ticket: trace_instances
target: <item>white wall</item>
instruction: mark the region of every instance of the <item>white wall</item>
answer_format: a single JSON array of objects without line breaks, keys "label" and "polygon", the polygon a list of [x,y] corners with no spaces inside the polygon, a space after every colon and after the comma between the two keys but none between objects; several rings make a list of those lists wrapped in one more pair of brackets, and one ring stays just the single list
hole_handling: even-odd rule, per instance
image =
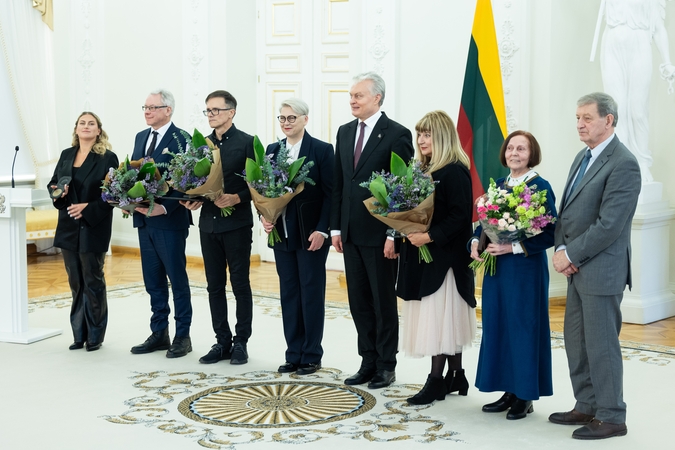
[{"label": "white wall", "polygon": [[[35,176],[35,166],[29,150],[25,136],[21,126],[18,114],[16,114],[16,102],[12,92],[2,46],[0,47],[0,121],[2,124],[2,133],[0,133],[0,159],[3,163],[0,166],[0,180],[11,179],[11,171],[13,158],[16,156],[16,160],[14,172],[17,179],[22,175]],[[20,148],[19,153],[15,155],[15,148],[18,144]]]}]

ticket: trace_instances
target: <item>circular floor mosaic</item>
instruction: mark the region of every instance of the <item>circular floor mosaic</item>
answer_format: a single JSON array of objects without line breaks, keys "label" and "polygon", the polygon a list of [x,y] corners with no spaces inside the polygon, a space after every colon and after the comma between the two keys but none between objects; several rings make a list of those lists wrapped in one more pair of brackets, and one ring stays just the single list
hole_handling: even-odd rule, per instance
[{"label": "circular floor mosaic", "polygon": [[183,400],[179,405],[179,412],[192,420],[215,425],[257,428],[272,428],[306,426],[341,420],[360,415],[372,409],[376,402],[373,396],[359,389],[348,386],[326,383],[289,381],[281,382],[253,383],[231,386],[224,386],[208,389]]}]

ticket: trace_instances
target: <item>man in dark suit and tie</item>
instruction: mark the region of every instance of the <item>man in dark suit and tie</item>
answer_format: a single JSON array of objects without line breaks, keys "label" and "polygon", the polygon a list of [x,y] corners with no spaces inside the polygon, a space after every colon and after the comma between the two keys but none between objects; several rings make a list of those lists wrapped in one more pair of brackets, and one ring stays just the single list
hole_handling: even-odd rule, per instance
[{"label": "man in dark suit and tie", "polygon": [[[165,356],[172,358],[185,356],[192,348],[189,334],[192,316],[191,296],[189,282],[186,270],[186,241],[191,220],[191,214],[176,201],[163,200],[159,199],[148,218],[148,208],[136,208],[133,215],[133,224],[138,230],[143,276],[146,290],[150,296],[152,315],[150,325],[152,333],[144,343],[131,348],[131,352],[135,354],[149,353],[158,350],[168,350]],[[170,153],[179,153],[179,144],[185,149],[186,139],[181,134],[181,130],[172,123],[171,118],[174,111],[175,102],[172,94],[165,90],[156,90],[149,95],[143,108],[148,129],[141,131],[136,136],[132,159],[137,160],[147,156],[153,158],[156,163],[168,163],[172,158]],[[176,330],[173,344],[170,340],[168,327],[170,311],[167,276],[170,281],[173,295]]]},{"label": "man in dark suit and tie", "polygon": [[[242,177],[247,157],[254,159],[253,137],[235,127],[233,121],[237,106],[236,100],[228,91],[218,90],[207,95],[205,113],[214,132],[208,137],[220,150],[223,179],[223,194],[214,201],[198,202],[181,202],[187,209],[196,210],[203,206],[199,218],[200,239],[205,269],[212,322],[217,341],[206,355],[200,358],[200,363],[210,364],[229,359],[231,364],[244,364],[248,362],[247,344],[252,332],[253,301],[249,275],[253,220],[250,203],[251,197],[247,184]],[[234,337],[228,322],[228,310],[226,293],[227,273],[225,269],[229,269],[232,290],[236,300],[236,324]],[[220,210],[227,207],[234,207],[230,215],[226,215]]]},{"label": "man in dark suit and tie", "polygon": [[626,285],[631,286],[630,247],[631,225],[641,187],[641,174],[636,158],[619,140],[614,131],[618,120],[616,103],[608,94],[597,92],[581,97],[577,103],[577,128],[580,138],[588,147],[577,154],[568,176],[555,230],[555,253],[553,257],[554,269],[568,277],[568,287],[564,327],[565,344],[571,380],[576,401],[573,411],[553,413],[549,418],[551,422],[569,425],[584,425],[574,431],[572,437],[578,439],[602,439],[626,434],[626,405],[623,399],[623,369],[619,337],[622,321],[620,306]]},{"label": "man in dark suit and tie", "polygon": [[[305,157],[304,164],[313,163],[308,175],[316,185],[305,183],[303,191],[289,202],[284,213],[276,225],[281,241],[273,246],[277,272],[279,276],[283,326],[287,347],[285,355],[286,363],[278,368],[279,373],[295,372],[299,375],[311,374],[320,369],[323,350],[321,345],[324,327],[326,275],[326,262],[331,243],[328,238],[332,191],[334,150],[332,145],[312,137],[305,130],[308,120],[309,107],[302,99],[290,98],[282,102],[278,117],[282,130],[286,137],[283,141],[289,152],[289,161]],[[276,158],[281,147],[278,142],[268,146],[267,153]],[[260,217],[267,234],[272,231],[275,225]]]},{"label": "man in dark suit and tie", "polygon": [[397,262],[393,239],[387,239],[387,226],[371,216],[362,201],[372,196],[368,190],[358,185],[368,180],[374,171],[390,171],[391,152],[397,153],[407,163],[413,156],[412,135],[408,129],[390,119],[380,110],[385,94],[385,81],[373,71],[355,76],[350,92],[350,103],[352,114],[357,119],[340,127],[337,134],[331,219],[332,244],[338,252],[344,253],[344,259],[350,309],[358,333],[358,350],[362,360],[358,372],[344,381],[346,385],[356,385],[369,382],[368,388],[374,389],[388,386],[395,381],[396,356],[398,343],[398,315],[395,288]]}]

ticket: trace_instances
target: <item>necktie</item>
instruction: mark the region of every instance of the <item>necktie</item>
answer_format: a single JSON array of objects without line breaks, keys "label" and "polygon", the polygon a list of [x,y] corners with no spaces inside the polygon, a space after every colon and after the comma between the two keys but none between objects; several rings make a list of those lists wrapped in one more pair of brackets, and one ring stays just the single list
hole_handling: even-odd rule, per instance
[{"label": "necktie", "polygon": [[592,155],[590,149],[587,149],[585,156],[581,164],[576,178],[571,188],[569,194],[571,195],[580,183],[587,169],[590,160]]},{"label": "necktie", "polygon": [[156,147],[157,141],[158,132],[156,131],[152,131],[152,136],[153,134],[152,140],[149,147],[147,151],[147,155],[148,157],[152,156],[153,153]]},{"label": "necktie", "polygon": [[356,168],[362,152],[365,130],[365,123],[361,121],[360,126],[360,130],[359,137],[357,141],[355,150],[354,155],[354,168]]}]

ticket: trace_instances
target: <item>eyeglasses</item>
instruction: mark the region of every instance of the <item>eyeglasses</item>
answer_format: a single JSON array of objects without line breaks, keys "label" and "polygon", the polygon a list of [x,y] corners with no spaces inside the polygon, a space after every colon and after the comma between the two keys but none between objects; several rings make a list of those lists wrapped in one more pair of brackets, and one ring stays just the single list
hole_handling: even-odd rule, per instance
[{"label": "eyeglasses", "polygon": [[169,107],[167,105],[164,105],[160,106],[143,106],[140,108],[144,111],[148,111],[153,112],[157,109],[165,108]]},{"label": "eyeglasses", "polygon": [[288,116],[277,116],[277,120],[278,119],[280,123],[285,123],[286,121],[289,123],[295,123],[297,118],[303,116],[295,116],[292,115]]},{"label": "eyeglasses", "polygon": [[203,111],[202,111],[205,116],[210,116],[208,115],[214,116],[218,115],[221,111],[226,111],[235,109],[233,108],[214,108],[212,109],[207,109]]}]

